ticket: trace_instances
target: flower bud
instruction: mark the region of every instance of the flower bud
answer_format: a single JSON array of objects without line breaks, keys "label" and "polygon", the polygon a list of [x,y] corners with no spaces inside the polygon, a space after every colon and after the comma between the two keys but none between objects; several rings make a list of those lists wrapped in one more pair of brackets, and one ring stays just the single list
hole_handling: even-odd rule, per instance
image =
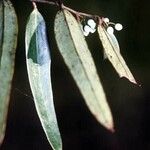
[{"label": "flower bud", "polygon": [[84,31],[88,33],[90,32],[90,27],[87,25],[84,26]]},{"label": "flower bud", "polygon": [[96,25],[95,21],[93,19],[89,19],[87,22],[88,25],[93,29],[95,29]]},{"label": "flower bud", "polygon": [[120,23],[116,23],[118,24],[115,24],[115,28],[118,32],[119,31],[123,29],[123,27]]},{"label": "flower bud", "polygon": [[112,28],[110,25],[107,29],[107,31],[109,34],[113,34],[114,32],[113,26]]},{"label": "flower bud", "polygon": [[105,18],[102,20],[106,23],[108,23],[109,22],[109,18]]},{"label": "flower bud", "polygon": [[89,33],[84,31],[84,33],[83,31],[84,36],[88,36],[89,34]]}]

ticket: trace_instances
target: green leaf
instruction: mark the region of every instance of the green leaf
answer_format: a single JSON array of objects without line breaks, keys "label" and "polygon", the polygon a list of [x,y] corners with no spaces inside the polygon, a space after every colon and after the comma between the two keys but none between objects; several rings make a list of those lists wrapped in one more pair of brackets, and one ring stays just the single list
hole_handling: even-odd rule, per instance
[{"label": "green leaf", "polygon": [[31,13],[27,24],[26,31],[26,60],[29,79],[30,84],[32,93],[33,95],[36,108],[39,117],[43,128],[47,137],[48,140],[54,150],[62,150],[62,143],[59,130],[58,127],[54,106],[52,89],[51,80],[51,74],[50,69],[51,65],[51,61],[48,43],[47,40],[46,29],[45,22],[42,16],[35,7],[32,13]]},{"label": "green leaf", "polygon": [[56,16],[55,21],[54,27],[55,35],[58,47],[61,54],[73,77],[85,100],[87,105],[92,113],[101,124],[105,127],[110,130],[113,130],[113,121],[111,113],[109,107],[107,103],[105,94],[97,73],[95,65],[82,32],[80,26],[76,20],[72,15],[71,13],[66,10],[62,10],[64,11],[59,11]]},{"label": "green leaf", "polygon": [[2,143],[4,137],[6,125],[7,116],[9,101],[11,88],[11,84],[13,76],[14,71],[15,55],[17,42],[18,26],[17,21],[17,17],[14,9],[10,1],[8,0],[2,0],[4,1],[0,1],[0,143]]},{"label": "green leaf", "polygon": [[99,37],[102,43],[104,50],[105,55],[107,56],[112,65],[115,69],[121,78],[122,77],[126,77],[131,82],[135,84],[136,84],[136,82],[126,63],[121,55],[120,50],[116,41],[115,39],[114,41],[114,36],[109,34],[108,32],[107,34],[107,32],[103,26],[104,25],[99,25],[98,27],[98,31]]}]

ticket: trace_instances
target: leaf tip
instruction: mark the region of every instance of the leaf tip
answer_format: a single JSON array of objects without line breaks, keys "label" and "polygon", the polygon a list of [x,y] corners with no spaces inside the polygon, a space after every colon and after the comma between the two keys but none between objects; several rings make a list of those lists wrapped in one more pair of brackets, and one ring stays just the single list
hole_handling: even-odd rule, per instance
[{"label": "leaf tip", "polygon": [[4,138],[4,134],[0,135],[0,147],[2,145]]},{"label": "leaf tip", "polygon": [[115,133],[115,128],[113,127],[107,129],[112,133]]},{"label": "leaf tip", "polygon": [[113,121],[109,122],[108,122],[104,124],[104,127],[108,130],[113,133],[115,132]]},{"label": "leaf tip", "polygon": [[[105,119],[104,117],[103,119],[101,115],[100,118],[96,118],[98,117],[95,115],[94,115],[99,123],[106,129],[112,132],[112,133],[115,132],[114,127],[114,123],[113,118],[111,112],[110,113],[110,114],[106,116],[105,115]],[[108,111],[107,112],[108,114]]]},{"label": "leaf tip", "polygon": [[137,84],[137,82],[133,76],[132,77],[128,77],[123,75],[124,76],[119,77],[122,78],[123,78],[123,77],[127,79],[132,83],[136,85],[141,86],[138,82]]}]

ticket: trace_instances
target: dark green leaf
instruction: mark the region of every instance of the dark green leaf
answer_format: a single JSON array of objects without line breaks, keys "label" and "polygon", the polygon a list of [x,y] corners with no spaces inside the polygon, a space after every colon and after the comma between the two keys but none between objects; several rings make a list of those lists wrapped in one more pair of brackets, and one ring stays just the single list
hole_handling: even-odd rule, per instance
[{"label": "dark green leaf", "polygon": [[49,48],[47,40],[45,21],[37,9],[34,9],[29,18],[26,29],[26,60],[28,72],[29,80],[37,112],[41,122],[43,128],[46,134],[48,140],[54,150],[62,150],[62,143],[59,130],[58,127],[54,106],[52,89],[51,82],[51,75],[50,71],[51,63]]},{"label": "dark green leaf", "polygon": [[80,27],[78,23],[74,17],[66,10],[62,10],[64,11],[59,11],[56,16],[55,21],[54,27],[55,35],[58,47],[62,56],[72,75],[85,100],[87,105],[92,113],[102,125],[111,130],[113,130],[113,121],[111,113],[109,107],[107,103],[105,94],[98,76],[95,65],[90,52],[87,45]]}]

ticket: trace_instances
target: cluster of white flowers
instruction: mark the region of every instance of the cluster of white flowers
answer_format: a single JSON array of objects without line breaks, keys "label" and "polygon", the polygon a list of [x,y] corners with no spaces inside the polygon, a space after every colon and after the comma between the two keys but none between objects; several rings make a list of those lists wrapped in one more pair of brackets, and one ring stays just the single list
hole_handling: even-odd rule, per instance
[{"label": "cluster of white flowers", "polygon": [[[110,22],[109,19],[110,18],[103,18],[103,20],[107,25],[107,29],[106,29],[109,34],[113,34],[114,32],[114,28],[116,29],[117,31],[121,31],[123,28],[122,24],[118,23],[115,24]],[[88,24],[83,27],[82,28],[84,36],[88,36],[90,33],[94,33],[96,30],[96,24],[94,20],[93,19],[89,19],[87,22],[87,23]],[[113,27],[109,25],[114,25],[114,27],[113,29]]]},{"label": "cluster of white flowers", "polygon": [[[115,28],[117,31],[121,31],[123,28],[122,24],[118,23],[114,24],[115,23],[109,23],[109,18],[104,18],[103,20],[107,25],[108,23],[107,31],[109,34],[113,34],[114,33],[114,29]],[[109,26],[109,24],[113,24],[114,25],[114,28],[113,28],[112,26]]]},{"label": "cluster of white flowers", "polygon": [[86,37],[87,35],[88,37],[89,33],[94,33],[96,30],[96,24],[94,20],[93,19],[89,19],[87,22],[87,26],[86,24],[83,28],[83,33]]}]

